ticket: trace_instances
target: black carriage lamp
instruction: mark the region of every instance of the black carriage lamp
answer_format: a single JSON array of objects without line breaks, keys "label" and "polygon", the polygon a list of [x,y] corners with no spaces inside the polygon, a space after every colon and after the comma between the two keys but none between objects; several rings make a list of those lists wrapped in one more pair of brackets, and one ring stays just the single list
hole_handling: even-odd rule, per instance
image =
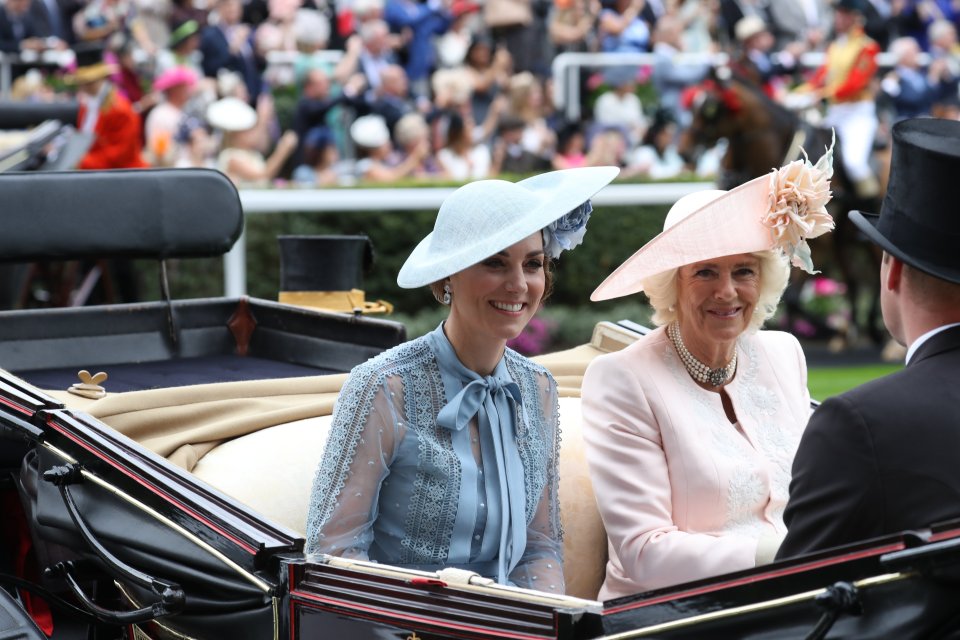
[{"label": "black carriage lamp", "polygon": [[297,235],[278,237],[280,252],[280,291],[278,300],[282,303],[330,311],[363,314],[392,313],[393,305],[382,300],[367,301],[363,285],[363,275],[368,273],[374,262],[373,244],[366,235]]}]

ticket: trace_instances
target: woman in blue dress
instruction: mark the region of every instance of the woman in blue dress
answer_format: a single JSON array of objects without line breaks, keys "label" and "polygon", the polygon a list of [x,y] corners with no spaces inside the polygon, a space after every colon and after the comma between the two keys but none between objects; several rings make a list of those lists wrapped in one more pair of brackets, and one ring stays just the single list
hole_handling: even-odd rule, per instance
[{"label": "woman in blue dress", "polygon": [[429,285],[439,301],[450,308],[448,316],[435,331],[394,348],[355,368],[340,392],[326,449],[316,475],[307,524],[307,552],[328,554],[429,571],[452,567],[474,572],[502,584],[562,593],[564,589],[557,470],[559,416],[556,384],[547,370],[505,346],[533,317],[551,287],[550,260],[581,242],[591,209],[589,199],[619,173],[616,167],[593,167],[550,172],[515,183],[498,180],[477,181],[461,187],[443,202],[432,232],[415,249],[398,274],[398,284],[405,289]]}]

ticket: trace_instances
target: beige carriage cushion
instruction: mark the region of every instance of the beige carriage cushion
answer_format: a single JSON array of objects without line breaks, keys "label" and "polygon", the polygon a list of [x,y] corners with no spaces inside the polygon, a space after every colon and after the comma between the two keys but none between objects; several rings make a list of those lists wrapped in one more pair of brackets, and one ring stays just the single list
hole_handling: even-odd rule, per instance
[{"label": "beige carriage cushion", "polygon": [[[229,441],[214,448],[197,462],[192,472],[207,483],[275,521],[303,535],[313,479],[325,445],[331,417],[323,416],[270,427]],[[606,559],[606,537],[596,506],[583,452],[580,431],[579,398],[560,398],[561,418],[560,486],[561,512],[565,533],[565,574],[568,595],[591,599],[595,599],[603,578]]]},{"label": "beige carriage cushion", "polygon": [[300,420],[263,429],[229,441],[214,448],[198,461],[192,472],[204,481],[278,523],[304,536],[307,514],[314,475],[322,455],[328,434],[331,415]]},{"label": "beige carriage cushion", "polygon": [[595,600],[604,578],[607,558],[607,537],[595,501],[595,497],[588,471],[581,431],[580,399],[576,397],[560,397],[561,432],[562,436],[559,462],[561,513],[565,536],[564,543],[564,571],[567,595]]}]

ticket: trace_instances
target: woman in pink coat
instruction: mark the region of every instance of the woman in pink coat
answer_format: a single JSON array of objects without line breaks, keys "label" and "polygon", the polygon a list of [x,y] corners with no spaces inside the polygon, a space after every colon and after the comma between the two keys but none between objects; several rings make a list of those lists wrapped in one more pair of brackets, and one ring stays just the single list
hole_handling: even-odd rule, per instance
[{"label": "woman in pink coat", "polygon": [[685,196],[670,209],[662,232],[619,267],[593,292],[592,300],[604,300],[643,291],[650,300],[658,328],[625,349],[598,357],[587,370],[582,387],[584,434],[594,489],[609,541],[609,561],[600,598],[605,600],[748,568],[771,561],[786,531],[782,520],[793,456],[809,415],[806,363],[798,341],[788,333],[758,330],[773,314],[788,280],[790,263],[813,272],[806,240],[831,230],[834,223],[824,208],[831,196],[832,148],[815,165],[800,160],[730,191],[704,191]]}]

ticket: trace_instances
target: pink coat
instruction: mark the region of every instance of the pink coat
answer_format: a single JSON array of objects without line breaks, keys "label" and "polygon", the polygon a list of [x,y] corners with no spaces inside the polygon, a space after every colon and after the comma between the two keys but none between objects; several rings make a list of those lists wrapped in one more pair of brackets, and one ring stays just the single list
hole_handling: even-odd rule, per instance
[{"label": "pink coat", "polygon": [[596,358],[585,373],[582,388],[584,440],[595,493],[609,540],[609,560],[600,599],[610,599],[755,566],[759,546],[771,546],[769,557],[785,533],[782,515],[787,498],[792,460],[810,413],[805,360],[798,341],[786,332],[762,331],[740,337],[737,374],[727,387],[739,424],[731,424],[725,415],[719,394],[702,389],[689,377],[662,327],[625,349]]}]

